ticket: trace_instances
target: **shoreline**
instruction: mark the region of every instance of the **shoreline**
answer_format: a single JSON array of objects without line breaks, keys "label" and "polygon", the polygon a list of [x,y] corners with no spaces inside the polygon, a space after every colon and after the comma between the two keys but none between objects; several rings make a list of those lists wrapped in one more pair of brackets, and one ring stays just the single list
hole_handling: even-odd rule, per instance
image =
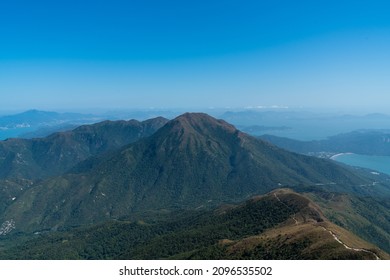
[{"label": "shoreline", "polygon": [[355,153],[347,152],[345,153],[339,153],[334,155],[329,158],[333,160],[334,160],[338,157],[344,155],[350,155]]}]

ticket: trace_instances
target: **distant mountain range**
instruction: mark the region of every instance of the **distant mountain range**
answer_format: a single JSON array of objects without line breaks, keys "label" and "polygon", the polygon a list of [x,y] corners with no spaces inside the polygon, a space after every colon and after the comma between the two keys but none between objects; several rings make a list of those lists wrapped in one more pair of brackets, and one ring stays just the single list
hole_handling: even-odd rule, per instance
[{"label": "distant mountain range", "polygon": [[135,119],[144,120],[158,117],[163,115],[170,118],[175,116],[179,113],[168,111],[149,110],[139,111],[109,112],[92,114],[70,113],[61,113],[36,110],[30,110],[21,113],[10,115],[0,116],[0,139],[15,138],[40,138],[48,136],[53,133],[58,132],[71,130],[81,125],[88,124],[92,124],[100,121],[109,120],[130,120]]},{"label": "distant mountain range", "polygon": [[[356,130],[367,129],[390,129],[390,116],[383,114],[352,115],[332,114],[328,113],[312,112],[300,110],[293,111],[289,110],[272,111],[262,110],[248,110],[244,111],[233,111],[227,112],[219,116],[221,118],[235,125],[244,129],[248,128],[247,132],[259,136],[265,134],[270,134],[282,137],[300,140],[302,141],[321,140],[336,134],[344,133]],[[257,127],[272,128],[274,129],[266,131],[263,129],[252,129]]]},{"label": "distant mountain range", "polygon": [[[373,249],[368,251],[339,250],[345,246],[334,238],[332,232],[341,232],[331,220],[389,252],[388,216],[390,189],[386,178],[372,186],[373,175],[362,171],[358,173],[328,160],[292,153],[239,131],[231,124],[202,113],[186,113],[172,120],[157,118],[141,122],[135,121],[102,122],[97,124],[82,126],[72,131],[57,133],[45,138],[28,140],[16,139],[0,142],[0,174],[6,187],[1,192],[8,198],[1,200],[0,233],[2,227],[5,247],[11,246],[16,258],[40,258],[35,251],[43,249],[47,240],[57,249],[54,239],[71,241],[70,247],[82,244],[82,252],[73,248],[68,255],[62,249],[50,258],[88,258],[87,247],[97,237],[100,243],[116,234],[125,239],[130,247],[135,237],[146,243],[137,254],[111,253],[100,255],[92,251],[88,257],[97,258],[228,258],[235,245],[241,249],[232,258],[317,258],[373,258],[372,250],[386,259],[386,254],[370,245],[351,240],[351,245]],[[282,191],[267,195],[267,208],[253,209],[251,202],[244,203],[244,208],[228,207],[225,218],[213,215],[213,209],[227,203],[236,204],[255,196],[267,193],[286,186],[310,198],[312,202],[298,194]],[[291,244],[271,231],[290,219],[299,223],[299,228],[285,228],[287,236],[294,235]],[[319,237],[327,236],[330,246],[317,256],[307,248],[315,248]],[[151,244],[157,244],[159,227],[161,237],[166,236],[173,244],[166,243],[167,249],[160,254]],[[186,242],[186,238],[199,239],[198,245],[180,250],[170,248]],[[262,234],[264,230],[270,231],[264,238],[270,242],[264,243],[255,237],[248,246],[245,238]],[[333,201],[344,196],[349,201],[359,202],[346,205],[343,211]],[[196,223],[187,225],[173,217],[190,211],[188,219]],[[82,239],[72,238],[74,227],[81,227]],[[156,224],[145,232],[136,221]],[[203,244],[202,230],[215,234]],[[281,244],[290,244],[286,252],[275,255]],[[376,236],[366,228],[370,214]],[[368,210],[371,203],[377,203],[368,213],[359,214],[358,209]],[[25,245],[12,248],[16,241],[21,236]],[[344,211],[358,214],[348,216],[352,221],[345,221]],[[253,218],[263,214],[256,219],[265,220],[255,226]],[[299,235],[300,230],[307,230],[310,236]],[[127,234],[123,232],[128,226],[135,229]],[[197,224],[195,218],[202,214],[201,222]],[[93,231],[101,232],[101,236],[94,236]],[[251,230],[245,231],[242,221]],[[324,202],[324,197],[329,197],[329,204]],[[323,216],[321,207],[329,217]],[[316,200],[317,206],[309,207]],[[275,252],[267,255],[267,249]],[[338,242],[337,250],[331,251]],[[229,225],[227,234],[224,225]],[[47,248],[39,253],[51,251]],[[61,231],[53,235],[51,231]],[[0,258],[2,243],[0,238]],[[348,237],[354,234],[344,233]]]},{"label": "distant mountain range", "polygon": [[66,113],[49,112],[45,111],[34,110],[30,110],[25,112],[13,115],[1,116],[0,119],[0,127],[7,128],[13,128],[23,126],[39,126],[56,124],[60,124],[66,122],[78,120],[82,120],[96,118],[94,115],[90,114]]},{"label": "distant mountain range", "polygon": [[347,153],[347,152],[360,154],[371,155],[390,156],[390,130],[374,130],[367,129],[363,130],[359,130],[348,133],[345,133],[330,137],[324,140],[301,141],[270,135],[264,135],[259,138],[270,142],[278,146],[288,150],[303,154],[311,154],[324,152],[333,153]]},{"label": "distant mountain range", "polygon": [[96,115],[89,114],[69,113],[62,113],[34,110],[30,110],[25,112],[17,114],[4,116],[0,116],[0,139],[3,139],[19,137],[29,138],[46,136],[54,132],[63,131],[84,124],[90,124],[104,119]]},{"label": "distant mountain range", "polygon": [[[360,129],[381,129],[386,128],[390,129],[390,116],[383,114],[352,115],[329,114],[317,112],[311,112],[303,110],[281,109],[270,109],[227,111],[223,109],[208,109],[207,112],[214,117],[223,119],[232,124],[242,131],[254,135],[272,134],[282,137],[305,140],[322,139],[337,134]],[[144,120],[162,116],[168,119],[172,119],[183,113],[179,110],[143,109],[145,110],[130,110],[103,112],[91,114],[69,113],[61,113],[33,110],[13,115],[0,116],[0,139],[15,138],[13,137],[24,138],[45,137],[55,132],[65,131],[73,129],[84,124],[90,124],[105,120],[129,120],[133,119]]]}]

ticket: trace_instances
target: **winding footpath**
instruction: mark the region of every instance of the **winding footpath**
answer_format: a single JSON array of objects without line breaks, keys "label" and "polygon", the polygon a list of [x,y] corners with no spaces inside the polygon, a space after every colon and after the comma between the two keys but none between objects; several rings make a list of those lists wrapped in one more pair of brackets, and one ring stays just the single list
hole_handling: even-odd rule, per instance
[{"label": "winding footpath", "polygon": [[377,259],[375,260],[380,260],[379,256],[375,253],[369,250],[364,249],[360,248],[354,248],[350,247],[340,240],[334,232],[330,230],[325,228],[326,227],[321,226],[324,230],[329,232],[337,242],[343,245],[346,249],[355,251],[362,252],[371,253]]},{"label": "winding footpath", "polygon": [[[372,251],[360,248],[354,248],[350,247],[340,240],[336,234],[332,231],[328,229],[323,226],[321,226],[325,231],[329,232],[336,241],[344,246],[346,249],[355,251],[360,252],[364,252],[372,254],[376,259],[376,260],[380,260],[379,256],[374,252]],[[293,210],[286,204],[282,201],[280,199],[277,195],[278,194],[274,193],[275,198],[281,203],[288,208],[293,212]],[[295,216],[295,212],[292,216],[292,218],[297,226],[298,222]]]}]

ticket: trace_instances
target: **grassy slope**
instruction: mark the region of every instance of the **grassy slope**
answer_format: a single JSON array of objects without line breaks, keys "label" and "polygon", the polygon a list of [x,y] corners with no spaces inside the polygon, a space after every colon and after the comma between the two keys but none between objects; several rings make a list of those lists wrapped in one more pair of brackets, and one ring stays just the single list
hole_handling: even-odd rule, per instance
[{"label": "grassy slope", "polygon": [[317,192],[315,193],[307,193],[308,197],[314,200],[321,208],[326,216],[333,222],[352,232],[370,242],[380,247],[385,251],[390,252],[390,202],[388,198],[383,198],[383,199],[364,196],[347,195],[338,193]]}]

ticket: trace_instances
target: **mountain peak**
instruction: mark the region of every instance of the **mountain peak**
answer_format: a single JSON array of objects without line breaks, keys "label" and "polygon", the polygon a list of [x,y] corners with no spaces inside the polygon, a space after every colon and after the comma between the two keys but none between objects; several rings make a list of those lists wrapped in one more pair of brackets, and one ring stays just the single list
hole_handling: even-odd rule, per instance
[{"label": "mountain peak", "polygon": [[186,120],[195,119],[212,119],[214,118],[205,113],[199,112],[187,112],[180,115],[175,119],[188,119]]},{"label": "mountain peak", "polygon": [[185,130],[191,130],[203,133],[210,129],[220,129],[228,131],[232,133],[236,132],[237,130],[234,126],[222,120],[216,119],[208,114],[202,113],[188,113],[188,112],[179,116],[172,121],[174,127],[179,127]]},{"label": "mountain peak", "polygon": [[167,145],[171,148],[177,148],[180,150],[186,149],[197,153],[204,149],[207,150],[212,146],[216,149],[222,143],[237,138],[233,135],[240,135],[239,131],[233,126],[222,120],[216,119],[204,113],[185,113],[168,122],[165,126],[156,133],[153,137],[159,144],[164,146]]}]

